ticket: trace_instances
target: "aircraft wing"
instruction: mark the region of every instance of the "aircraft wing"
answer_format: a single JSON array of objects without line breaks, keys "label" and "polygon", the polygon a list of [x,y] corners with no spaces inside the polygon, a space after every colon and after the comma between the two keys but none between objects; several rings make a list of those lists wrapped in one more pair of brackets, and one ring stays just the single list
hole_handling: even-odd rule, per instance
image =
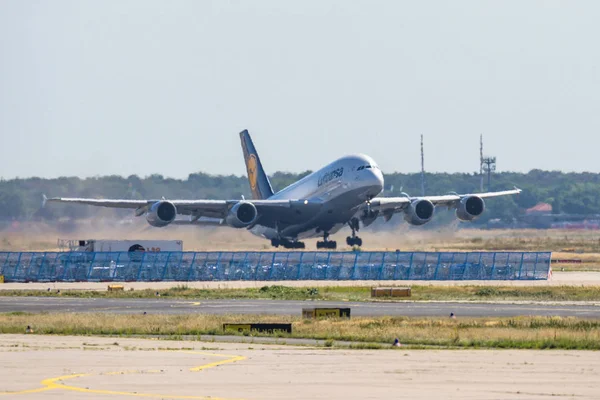
[{"label": "aircraft wing", "polygon": [[[372,199],[370,207],[372,211],[379,211],[385,214],[393,212],[398,212],[404,210],[412,201],[425,199],[430,201],[436,206],[440,205],[445,206],[452,207],[456,205],[464,198],[474,196],[479,197],[483,199],[503,196],[519,194],[522,189],[514,188],[515,189],[505,191],[481,193],[469,194],[451,194],[436,196],[432,196],[412,197],[408,196],[400,197],[385,197]],[[367,204],[361,207],[367,210]]]},{"label": "aircraft wing", "polygon": [[[136,214],[142,215],[150,206],[162,200],[139,200],[117,199],[102,199],[80,198],[59,198],[61,197],[48,198],[44,197],[44,204],[50,202],[74,204],[79,204],[115,208],[133,209],[137,210]],[[211,216],[218,217],[224,216],[229,209],[227,201],[217,200],[168,200],[176,206],[178,214],[187,215]]]},{"label": "aircraft wing", "polygon": [[112,208],[133,209],[137,216],[144,215],[153,204],[162,201],[168,201],[175,205],[178,215],[190,215],[196,225],[218,225],[216,221],[197,220],[202,217],[217,219],[223,219],[228,215],[229,211],[233,206],[241,201],[252,203],[256,208],[262,224],[273,225],[279,220],[288,220],[296,218],[301,213],[315,213],[322,205],[313,201],[299,200],[177,200],[144,200],[110,199],[70,198],[63,198],[57,197],[51,198],[43,197],[43,206],[48,202],[75,204],[79,204]]}]

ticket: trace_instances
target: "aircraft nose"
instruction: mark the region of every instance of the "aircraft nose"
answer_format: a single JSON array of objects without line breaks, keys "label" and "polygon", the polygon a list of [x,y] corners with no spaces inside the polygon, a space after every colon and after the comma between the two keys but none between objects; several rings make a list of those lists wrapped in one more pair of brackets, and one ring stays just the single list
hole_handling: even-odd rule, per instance
[{"label": "aircraft nose", "polygon": [[384,184],[384,180],[383,175],[380,169],[377,168],[369,169],[372,176],[372,180],[375,184],[375,186],[378,186],[382,191]]}]

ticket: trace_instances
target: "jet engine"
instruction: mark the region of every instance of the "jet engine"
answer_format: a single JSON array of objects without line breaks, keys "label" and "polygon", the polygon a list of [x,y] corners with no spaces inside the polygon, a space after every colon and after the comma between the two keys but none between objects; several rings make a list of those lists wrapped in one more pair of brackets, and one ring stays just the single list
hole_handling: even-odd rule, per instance
[{"label": "jet engine", "polygon": [[146,218],[149,224],[154,227],[163,227],[169,224],[175,220],[177,214],[177,210],[175,205],[168,201],[163,200],[155,203],[151,206],[147,213]]},{"label": "jet engine", "polygon": [[252,224],[256,221],[258,215],[256,207],[250,202],[240,201],[233,206],[230,210],[225,220],[228,225],[235,228],[243,228],[248,226]]},{"label": "jet engine", "polygon": [[409,207],[405,211],[404,220],[413,225],[422,225],[430,221],[433,216],[434,211],[435,207],[431,201],[424,199],[418,199],[413,201],[412,201]]},{"label": "jet engine", "polygon": [[456,209],[456,214],[457,218],[463,221],[470,221],[474,220],[480,216],[484,212],[485,208],[485,204],[483,199],[477,196],[470,196],[462,198]]}]

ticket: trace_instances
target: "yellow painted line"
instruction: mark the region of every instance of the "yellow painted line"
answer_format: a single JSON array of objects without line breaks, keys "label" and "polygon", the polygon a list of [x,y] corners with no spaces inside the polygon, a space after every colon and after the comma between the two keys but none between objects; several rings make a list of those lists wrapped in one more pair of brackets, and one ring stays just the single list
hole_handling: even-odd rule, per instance
[{"label": "yellow painted line", "polygon": [[9,392],[0,392],[0,396],[13,395],[28,394],[42,392],[50,390],[52,390],[52,388],[48,387],[42,387],[40,388],[32,389],[19,391]]},{"label": "yellow painted line", "polygon": [[[81,377],[85,377],[92,376],[92,374],[72,374],[43,380],[41,383],[44,387],[22,391],[10,392],[2,392],[0,395],[13,395],[35,393],[51,390],[62,390],[86,393],[137,397],[152,398],[162,398],[200,400],[233,400],[209,396],[197,396],[171,395],[147,393],[140,393],[92,389],[83,388],[62,383],[64,381]],[[203,355],[213,357],[223,357],[227,359],[195,367],[190,368],[190,371],[195,372],[247,359],[243,356],[219,354],[193,351],[177,351],[182,353]],[[142,370],[129,370],[127,371],[117,371],[104,373],[100,375],[114,375],[136,373],[155,373],[159,370],[140,371]]]},{"label": "yellow painted line", "polygon": [[48,389],[61,389],[62,385],[61,384],[57,384],[56,381],[60,381],[70,379],[87,376],[89,376],[92,374],[74,374],[70,375],[67,375],[54,378],[52,378],[41,381],[41,384],[45,386]]},{"label": "yellow painted line", "polygon": [[198,352],[188,351],[184,351],[184,353],[193,354],[198,354],[215,357],[228,357],[227,359],[203,365],[196,367],[190,368],[190,371],[195,372],[215,367],[221,365],[234,362],[241,361],[247,358],[243,356],[227,355],[211,353]]},{"label": "yellow painted line", "polygon": [[82,388],[76,386],[66,385],[62,383],[58,383],[56,382],[85,376],[89,376],[92,374],[77,374],[75,375],[70,375],[53,378],[42,381],[42,384],[47,386],[50,389],[59,389],[83,393],[103,394],[108,395],[129,396],[133,397],[156,398],[184,399],[203,400],[227,400],[222,398],[207,396],[193,396],[173,395],[146,393],[138,393],[117,391],[93,389]]}]

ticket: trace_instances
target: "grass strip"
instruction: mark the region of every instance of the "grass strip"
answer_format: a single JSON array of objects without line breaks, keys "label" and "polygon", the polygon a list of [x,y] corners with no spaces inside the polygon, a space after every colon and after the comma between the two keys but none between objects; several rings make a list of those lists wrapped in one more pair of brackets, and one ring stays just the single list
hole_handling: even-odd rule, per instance
[{"label": "grass strip", "polygon": [[[61,290],[59,294],[56,290],[45,291],[37,290],[0,290],[0,296],[35,296],[89,298],[155,298],[157,291],[162,298],[200,299],[256,299],[301,300],[356,301],[372,301],[370,293],[370,287],[323,287],[315,288],[279,286],[275,285],[258,288],[236,289],[194,289],[184,284],[167,289],[156,290],[150,289],[131,291],[110,291]],[[439,301],[459,300],[464,301],[521,300],[544,301],[600,301],[600,287],[588,286],[584,287],[580,286],[523,287],[505,286],[420,286],[411,286],[411,297],[404,299],[416,301],[422,300]],[[393,298],[400,301],[404,298]]]},{"label": "grass strip", "polygon": [[[369,343],[391,343],[398,337],[402,344],[414,346],[432,346],[457,348],[568,349],[600,350],[600,321],[557,317],[477,318],[425,318],[391,317],[308,320],[290,316],[225,315],[221,316],[197,314],[175,315],[152,314],[136,315],[76,313],[29,314],[20,312],[0,314],[0,333],[24,333],[27,325],[31,326],[37,334],[86,335],[161,335],[174,338],[192,335],[207,335],[240,334],[256,336],[301,338]],[[222,330],[223,323],[251,323],[268,322],[293,323],[293,334],[266,334],[255,332],[235,333]]]}]

